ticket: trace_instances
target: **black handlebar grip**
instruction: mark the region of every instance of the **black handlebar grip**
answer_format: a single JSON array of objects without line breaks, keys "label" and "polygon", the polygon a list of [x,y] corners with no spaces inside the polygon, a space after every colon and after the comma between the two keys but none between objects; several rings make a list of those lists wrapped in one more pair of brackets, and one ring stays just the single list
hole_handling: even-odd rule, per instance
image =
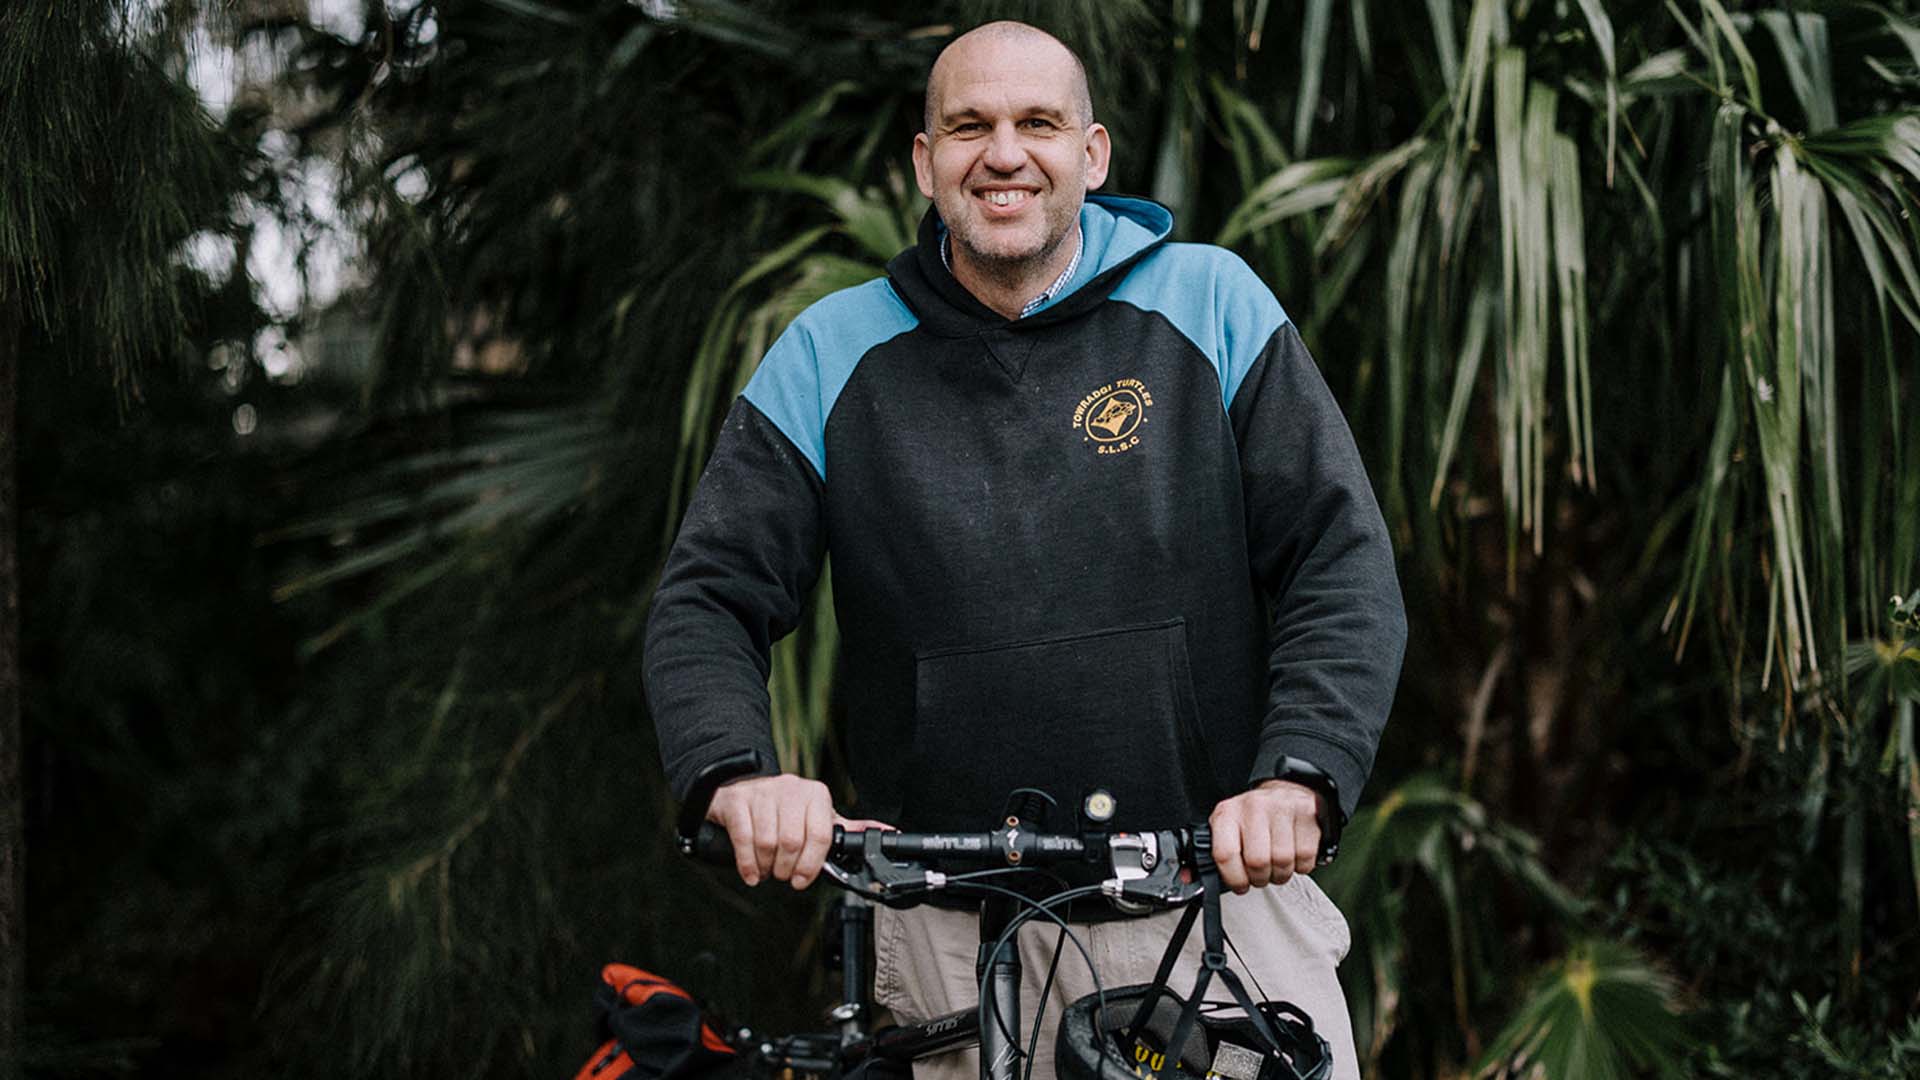
[{"label": "black handlebar grip", "polygon": [[[690,838],[682,838],[682,853],[708,865],[728,867],[736,866],[735,852],[729,833],[720,825],[710,822],[701,822]],[[833,838],[828,857],[837,860],[848,848],[848,835],[843,826],[836,824],[833,828]]]},{"label": "black handlebar grip", "polygon": [[696,774],[676,822],[676,832],[683,851],[693,855],[697,832],[705,818],[715,793],[727,781],[762,771],[767,765],[759,751],[745,750],[729,755],[708,765]]},{"label": "black handlebar grip", "polygon": [[703,822],[698,827],[685,853],[699,861],[710,865],[730,867],[736,864],[734,849],[730,836],[724,828],[711,822]]}]

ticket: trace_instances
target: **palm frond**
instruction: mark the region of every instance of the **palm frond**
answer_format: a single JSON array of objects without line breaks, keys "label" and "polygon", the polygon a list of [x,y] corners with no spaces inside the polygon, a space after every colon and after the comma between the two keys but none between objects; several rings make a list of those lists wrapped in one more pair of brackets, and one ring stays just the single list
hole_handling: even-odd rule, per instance
[{"label": "palm frond", "polygon": [[1329,158],[1294,162],[1283,167],[1266,178],[1231,211],[1215,239],[1216,243],[1227,247],[1271,225],[1337,204],[1348,189],[1349,176],[1357,166],[1351,159]]},{"label": "palm frond", "polygon": [[1675,994],[1671,981],[1631,948],[1612,942],[1593,940],[1576,943],[1561,962],[1544,973],[1517,1015],[1497,1037],[1473,1074],[1478,1078],[1541,1076],[1558,1080],[1624,1080],[1649,1073],[1665,1077],[1686,1075],[1680,1063],[1690,1042],[1673,1002]]},{"label": "palm frond", "polygon": [[1614,163],[1616,154],[1620,97],[1615,38],[1612,23],[1599,0],[1578,0],[1595,44],[1601,55],[1605,69],[1607,147],[1606,152],[1606,174],[1608,186],[1612,186],[1614,175]]},{"label": "palm frond", "polygon": [[373,598],[307,641],[302,650],[309,656],[334,644],[352,630],[375,626],[393,608],[465,566],[486,543],[503,532],[526,536],[583,505],[628,440],[614,431],[608,417],[598,409],[570,407],[501,413],[478,418],[464,442],[452,448],[405,454],[361,479],[374,493],[338,504],[262,535],[262,543],[325,540],[328,555],[286,577],[274,588],[275,599],[285,601],[344,582],[403,568],[404,572],[375,591]]},{"label": "palm frond", "polygon": [[1332,0],[1307,0],[1299,43],[1300,53],[1300,82],[1296,102],[1293,129],[1293,153],[1297,158],[1306,156],[1315,113],[1320,108],[1320,89],[1327,58]]},{"label": "palm frond", "polygon": [[1363,1062],[1377,1060],[1396,1026],[1409,929],[1407,913],[1416,904],[1415,887],[1424,884],[1438,905],[1454,970],[1455,1013],[1470,1016],[1474,1007],[1466,981],[1467,958],[1485,951],[1485,911],[1468,908],[1464,898],[1488,887],[1489,876],[1515,885],[1556,919],[1573,919],[1582,907],[1539,862],[1536,842],[1524,832],[1491,820],[1483,806],[1434,775],[1418,775],[1384,794],[1375,807],[1360,811],[1346,827],[1340,858],[1315,876],[1349,918],[1360,954],[1368,957],[1372,978],[1350,983],[1348,993]]}]

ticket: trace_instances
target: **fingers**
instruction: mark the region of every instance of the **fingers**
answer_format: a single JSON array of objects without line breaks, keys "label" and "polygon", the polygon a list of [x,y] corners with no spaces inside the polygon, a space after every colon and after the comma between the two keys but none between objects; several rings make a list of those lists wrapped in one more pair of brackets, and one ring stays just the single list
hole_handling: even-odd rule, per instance
[{"label": "fingers", "polygon": [[1285,883],[1296,871],[1296,850],[1293,830],[1289,823],[1270,832],[1271,841],[1269,878],[1268,883],[1276,885]]},{"label": "fingers", "polygon": [[810,798],[777,802],[772,809],[778,820],[776,832],[777,839],[772,866],[772,876],[778,880],[789,881],[794,877],[794,871],[802,850],[807,841],[807,817],[811,803]]},{"label": "fingers", "polygon": [[752,849],[756,872],[748,885],[756,885],[772,872],[780,843],[780,791],[763,785],[754,790],[752,802],[753,826]]},{"label": "fingers", "polygon": [[1249,886],[1256,888],[1264,887],[1273,881],[1275,847],[1272,825],[1267,814],[1260,812],[1264,808],[1258,800],[1241,811],[1244,819],[1241,825],[1243,857]]},{"label": "fingers", "polygon": [[821,799],[807,801],[803,844],[798,854],[790,882],[795,890],[803,889],[810,885],[823,866],[832,843],[833,811],[823,789]]},{"label": "fingers", "polygon": [[734,849],[736,868],[745,884],[753,886],[770,877],[791,882],[795,888],[804,888],[817,877],[831,848],[833,816],[830,792],[822,783],[793,775],[750,778],[723,785],[715,795],[707,817],[726,828]]},{"label": "fingers", "polygon": [[1258,788],[1220,802],[1211,816],[1214,856],[1223,884],[1237,893],[1287,881],[1295,872],[1308,873],[1314,870],[1319,842],[1316,795],[1309,789],[1284,781],[1269,781]]},{"label": "fingers", "polygon": [[760,877],[757,857],[755,853],[753,819],[751,800],[730,786],[723,786],[715,795],[708,812],[708,818],[726,829],[734,851],[736,869],[743,881],[750,886],[758,884]]},{"label": "fingers", "polygon": [[1317,866],[1317,855],[1320,845],[1321,835],[1317,814],[1296,814],[1293,819],[1293,837],[1294,849],[1293,872],[1311,874]]},{"label": "fingers", "polygon": [[1224,885],[1238,895],[1248,891],[1249,880],[1242,856],[1241,826],[1237,811],[1223,802],[1214,812],[1210,819],[1214,859]]}]

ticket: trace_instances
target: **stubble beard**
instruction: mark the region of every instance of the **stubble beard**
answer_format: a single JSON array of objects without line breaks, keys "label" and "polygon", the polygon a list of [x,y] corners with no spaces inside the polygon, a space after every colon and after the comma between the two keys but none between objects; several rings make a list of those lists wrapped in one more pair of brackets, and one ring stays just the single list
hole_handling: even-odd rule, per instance
[{"label": "stubble beard", "polygon": [[1070,235],[1079,210],[1078,205],[1061,204],[1049,207],[1045,219],[1046,233],[1037,249],[1023,253],[1005,253],[982,250],[973,234],[974,223],[964,214],[942,215],[948,223],[950,241],[957,253],[963,252],[967,261],[983,275],[1005,287],[1015,287],[1047,266]]}]

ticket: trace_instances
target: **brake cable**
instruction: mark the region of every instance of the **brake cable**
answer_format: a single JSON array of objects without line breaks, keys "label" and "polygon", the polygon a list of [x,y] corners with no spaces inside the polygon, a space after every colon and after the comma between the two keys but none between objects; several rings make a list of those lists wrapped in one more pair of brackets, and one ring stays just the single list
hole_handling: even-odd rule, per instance
[{"label": "brake cable", "polygon": [[1031,1080],[1040,1033],[1050,993],[1068,932],[1063,926],[1054,948],[1047,974],[1040,991],[1026,1055],[1027,1061],[1021,1080]]},{"label": "brake cable", "polygon": [[[1087,964],[1094,982],[1099,1014],[1103,1016],[1106,1005],[1106,990],[1090,951],[1062,916],[1053,911],[1054,906],[1064,906],[1081,897],[1101,894],[1101,886],[1095,885],[1071,889],[1040,902],[1012,890],[970,881],[965,887],[1001,894],[1029,908],[1014,916],[995,942],[989,955],[996,955],[1018,931],[1021,926],[1042,916],[1061,927],[1065,939],[1073,942]],[[990,971],[983,972],[978,988],[978,1006],[984,1025],[986,1014],[991,1010],[996,1024],[1009,1043],[1014,1043],[1004,1017],[999,1016],[996,1001],[988,994]],[[1100,1051],[1103,1062],[1111,1052],[1103,1046]]]}]

